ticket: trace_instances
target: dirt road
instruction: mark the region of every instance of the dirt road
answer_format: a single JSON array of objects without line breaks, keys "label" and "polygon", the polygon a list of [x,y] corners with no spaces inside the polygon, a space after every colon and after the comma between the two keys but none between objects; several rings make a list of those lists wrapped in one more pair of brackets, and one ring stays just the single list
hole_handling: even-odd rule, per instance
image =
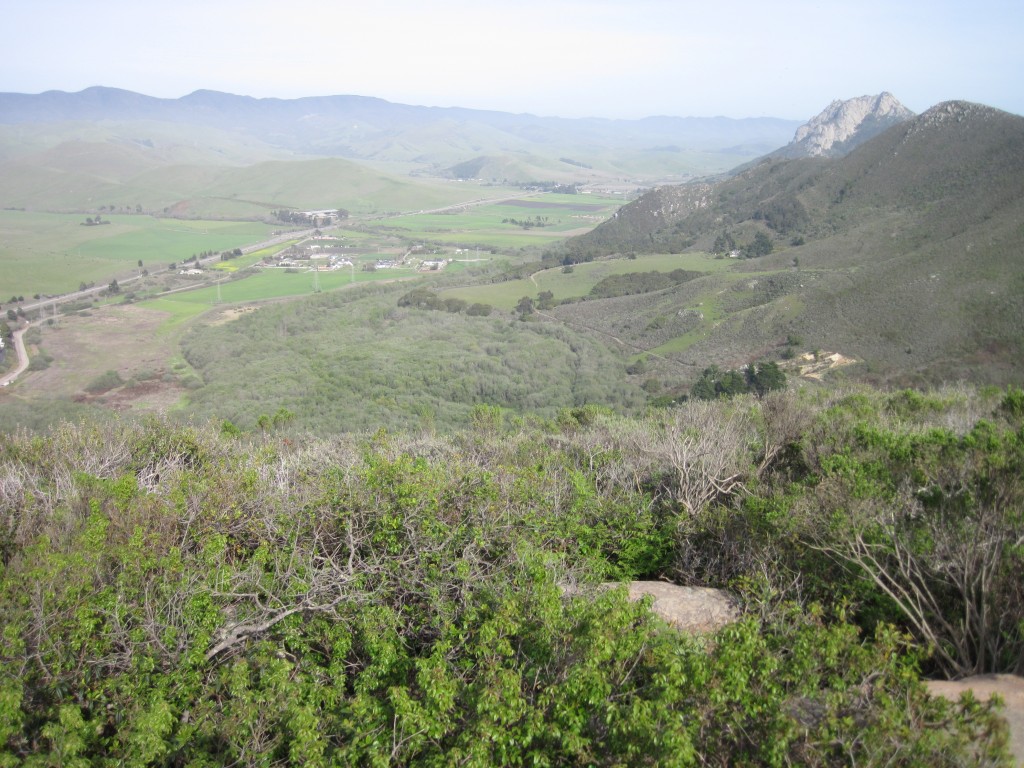
[{"label": "dirt road", "polygon": [[13,338],[15,351],[18,358],[18,364],[15,369],[0,377],[0,386],[5,387],[14,382],[29,366],[29,359],[23,338],[24,334],[32,324],[27,325],[13,332]]}]

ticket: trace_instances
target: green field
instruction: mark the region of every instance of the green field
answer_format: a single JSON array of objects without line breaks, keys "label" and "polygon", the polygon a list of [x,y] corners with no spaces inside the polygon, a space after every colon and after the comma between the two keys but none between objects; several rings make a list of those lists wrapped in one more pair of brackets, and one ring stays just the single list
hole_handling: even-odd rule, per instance
[{"label": "green field", "polygon": [[[347,227],[337,233],[358,250],[351,255],[357,260],[356,269],[317,273],[267,269],[252,273],[216,286],[207,286],[145,301],[144,306],[170,312],[170,325],[176,325],[217,305],[253,302],[304,296],[336,289],[352,283],[410,278],[419,274],[409,268],[364,272],[359,261],[374,261],[374,245],[380,257],[396,254],[397,239],[430,241],[431,230],[441,221],[451,230],[437,240],[454,243],[464,240],[477,244],[514,248],[563,240],[568,227],[590,226],[620,205],[621,199],[587,197],[568,195],[545,195],[517,200],[509,200],[502,204],[470,207],[453,214],[427,214],[398,217],[372,224],[369,232]],[[686,256],[646,256],[639,260],[579,265],[577,275],[563,275],[560,269],[545,270],[536,276],[538,283],[551,286],[561,297],[583,295],[606,274],[642,270],[669,270],[681,267],[710,271],[718,262],[690,255]],[[525,280],[446,292],[454,296],[473,294],[500,297],[475,299],[510,310],[524,293],[534,294],[530,281]],[[523,219],[537,215],[549,216],[551,235],[542,234],[548,227],[525,230],[520,226],[499,224],[505,218]],[[217,269],[236,271],[258,261],[257,253],[215,265]],[[456,261],[443,270],[447,276],[468,268],[468,263]],[[590,217],[584,220],[569,218],[576,215]]]},{"label": "green field", "polygon": [[[268,224],[256,222],[168,219],[144,215],[104,215],[105,225],[85,226],[85,214],[41,213],[7,210],[0,212],[0,269],[3,275],[0,302],[11,296],[58,295],[77,290],[80,284],[102,284],[138,271],[138,262],[153,273],[199,253],[231,250],[267,239],[273,228]],[[514,249],[555,244],[570,234],[591,227],[612,214],[623,202],[621,198],[548,194],[458,209],[451,212],[403,216],[367,222],[351,221],[344,231],[345,239],[356,245],[393,247],[400,242],[444,243],[453,247]],[[227,271],[237,270],[259,260],[248,258],[219,265]],[[534,221],[539,216],[545,225],[527,228],[513,222]]]},{"label": "green field", "polygon": [[358,269],[316,273],[308,271],[292,272],[281,269],[264,269],[234,280],[226,280],[217,286],[209,286],[167,295],[140,302],[140,306],[170,313],[168,325],[173,326],[199,315],[219,305],[253,302],[308,296],[345,287],[351,284],[375,281],[390,281],[417,276],[413,269],[393,269],[368,272]]},{"label": "green field", "polygon": [[96,226],[83,226],[86,215],[33,213],[0,210],[0,263],[2,291],[1,302],[11,295],[31,296],[35,294],[56,295],[76,290],[81,282],[102,283],[136,269],[138,261],[152,271],[166,268],[170,262],[179,262],[201,252],[230,250],[267,239],[272,228],[266,224],[251,222],[214,221],[192,221],[156,218],[142,215],[117,215],[103,218],[112,223]]},{"label": "green field", "polygon": [[486,303],[504,309],[512,309],[523,296],[535,297],[540,291],[552,291],[556,300],[586,296],[595,285],[610,275],[652,271],[669,272],[676,269],[682,269],[709,273],[719,273],[730,269],[731,262],[700,253],[664,254],[641,255],[634,259],[622,258],[604,260],[574,265],[571,273],[564,272],[562,266],[539,271],[530,278],[491,284],[455,288],[444,291],[441,296],[459,298],[472,302]]},{"label": "green field", "polygon": [[[441,213],[426,213],[390,218],[380,224],[378,230],[428,242],[470,246],[509,248],[550,245],[582,230],[591,228],[612,215],[625,202],[622,198],[582,195],[539,194],[528,198],[508,199],[495,204],[483,205]],[[543,226],[523,227],[524,221],[537,222],[537,216]]]}]

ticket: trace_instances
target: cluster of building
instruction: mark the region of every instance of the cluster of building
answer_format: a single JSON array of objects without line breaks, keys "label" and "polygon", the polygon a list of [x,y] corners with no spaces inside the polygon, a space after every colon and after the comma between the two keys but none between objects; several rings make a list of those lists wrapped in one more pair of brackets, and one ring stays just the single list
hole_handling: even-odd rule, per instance
[{"label": "cluster of building", "polygon": [[[314,253],[300,257],[292,257],[283,255],[278,258],[274,258],[270,266],[286,268],[296,268],[305,267],[320,271],[328,271],[354,267],[353,260],[337,254],[328,254]],[[322,263],[326,258],[326,264]]]}]

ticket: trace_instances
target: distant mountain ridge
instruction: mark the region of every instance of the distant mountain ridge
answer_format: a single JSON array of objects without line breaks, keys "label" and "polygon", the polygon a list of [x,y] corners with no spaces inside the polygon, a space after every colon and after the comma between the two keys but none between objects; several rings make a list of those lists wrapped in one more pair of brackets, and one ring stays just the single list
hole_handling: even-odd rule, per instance
[{"label": "distant mountain ridge", "polygon": [[483,155],[550,150],[568,155],[631,151],[635,153],[674,146],[700,152],[753,156],[781,145],[799,122],[774,118],[652,117],[639,120],[572,119],[459,108],[428,107],[398,104],[376,98],[350,95],[284,99],[251,97],[201,90],[177,99],[161,99],[119,89],[96,86],[74,94],[54,90],[38,94],[0,93],[0,125],[43,124],[83,121],[155,121],[192,124],[243,133],[265,142],[271,147],[314,155],[452,165]]},{"label": "distant mountain ridge", "polygon": [[[856,203],[896,207],[964,205],[1002,189],[1013,199],[1024,187],[1012,174],[1024,170],[1024,149],[1020,135],[1024,130],[1024,118],[979,104],[952,100],[938,105],[913,118],[900,122],[841,157],[781,157],[774,152],[746,166],[741,173],[714,183],[701,182],[657,187],[618,211],[617,216],[572,243],[604,253],[652,244],[679,249],[687,238],[699,240],[725,228],[742,226],[763,228],[778,237],[830,235],[851,225],[850,209],[860,208]],[[840,223],[823,221],[846,209]]]}]

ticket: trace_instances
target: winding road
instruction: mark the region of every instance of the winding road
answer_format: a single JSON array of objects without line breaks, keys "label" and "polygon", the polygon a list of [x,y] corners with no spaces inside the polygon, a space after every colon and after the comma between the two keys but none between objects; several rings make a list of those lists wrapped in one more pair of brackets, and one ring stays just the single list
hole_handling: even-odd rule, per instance
[{"label": "winding road", "polygon": [[12,332],[15,351],[18,359],[18,364],[15,369],[3,375],[0,379],[0,387],[5,387],[17,379],[29,366],[29,359],[23,338],[24,334],[32,324],[28,323],[23,327]]},{"label": "winding road", "polygon": [[[400,212],[353,217],[348,222],[380,220],[412,215],[427,215],[453,211],[495,203],[503,199],[512,199],[538,195],[537,190],[525,193],[493,198],[480,198],[470,201],[427,210]],[[40,319],[29,323],[13,332],[14,347],[18,360],[16,368],[0,376],[0,387],[7,387],[28,369],[30,363],[23,337],[25,332]],[[25,311],[42,310],[49,305],[54,306],[91,297],[107,289],[106,284],[92,287],[58,296],[53,296],[22,304],[21,309]],[[242,253],[246,254],[292,240],[311,236],[318,228],[301,231],[289,231],[268,240],[241,248]],[[134,274],[118,278],[118,282],[122,287],[144,277],[144,275]],[[326,231],[344,227],[343,223],[330,226],[320,227],[318,231]],[[199,263],[217,262],[221,256],[215,255],[199,261]],[[171,291],[192,290],[199,286],[193,285]]]}]

